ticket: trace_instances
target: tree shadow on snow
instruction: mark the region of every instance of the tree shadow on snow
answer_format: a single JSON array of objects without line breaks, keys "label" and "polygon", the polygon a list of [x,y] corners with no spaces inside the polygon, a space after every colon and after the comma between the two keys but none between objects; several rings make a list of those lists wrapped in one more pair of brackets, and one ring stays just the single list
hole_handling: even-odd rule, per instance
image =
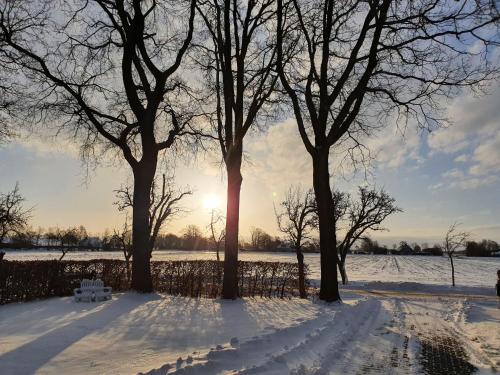
[{"label": "tree shadow on snow", "polygon": [[54,329],[36,338],[29,342],[10,351],[0,355],[0,368],[7,373],[32,373],[41,368],[60,353],[86,336],[104,329],[114,320],[123,315],[127,314],[138,306],[145,302],[138,298],[128,298],[125,294],[108,302],[104,302],[105,306],[80,318],[74,320],[69,323]]},{"label": "tree shadow on snow", "polygon": [[209,299],[200,299],[170,296],[164,296],[163,299],[142,305],[126,316],[124,324],[120,324],[120,331],[113,332],[114,327],[108,328],[117,340],[144,340],[148,342],[148,348],[165,350],[167,344],[169,350],[180,351],[195,347],[204,348],[227,342],[234,336],[244,335],[261,328],[256,313],[250,310],[247,303],[241,300],[231,301],[224,301]]}]

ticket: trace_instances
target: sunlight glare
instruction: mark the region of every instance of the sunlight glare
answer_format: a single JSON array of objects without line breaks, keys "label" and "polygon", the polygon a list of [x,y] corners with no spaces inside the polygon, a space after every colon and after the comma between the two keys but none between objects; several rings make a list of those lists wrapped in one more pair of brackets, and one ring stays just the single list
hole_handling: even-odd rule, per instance
[{"label": "sunlight glare", "polygon": [[214,194],[210,194],[206,196],[205,195],[204,203],[204,207],[208,209],[214,209],[218,207],[219,205],[219,198]]}]

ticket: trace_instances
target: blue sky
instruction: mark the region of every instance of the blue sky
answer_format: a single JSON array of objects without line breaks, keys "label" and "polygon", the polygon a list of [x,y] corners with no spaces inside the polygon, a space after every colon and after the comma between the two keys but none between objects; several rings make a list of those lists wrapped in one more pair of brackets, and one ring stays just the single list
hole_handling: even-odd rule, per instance
[{"label": "blue sky", "polygon": [[[388,245],[403,240],[432,243],[440,241],[447,227],[455,221],[462,223],[462,227],[472,232],[474,239],[489,238],[500,242],[500,88],[493,87],[489,96],[479,98],[466,94],[447,104],[448,116],[453,123],[451,127],[423,133],[409,127],[403,137],[397,129],[388,126],[366,143],[376,157],[367,182],[386,189],[405,211],[389,219],[385,225],[390,231],[374,234],[374,238]],[[113,191],[126,181],[129,174],[126,166],[101,166],[88,174],[80,159],[76,145],[63,139],[42,139],[38,137],[21,137],[0,148],[0,191],[11,189],[17,181],[29,204],[34,207],[32,223],[34,227],[85,225],[91,232],[98,233],[121,225],[123,217],[113,205],[114,197]],[[265,132],[253,133],[246,144],[247,158],[243,170],[244,179],[242,189],[241,234],[248,239],[251,227],[260,227],[273,234],[278,234],[273,211],[273,201],[277,203],[289,185],[299,183],[306,188],[311,184],[311,164],[298,136],[293,118],[273,125]],[[166,232],[180,232],[187,224],[194,223],[205,229],[209,219],[209,212],[204,203],[210,194],[218,197],[220,209],[224,210],[225,180],[216,155],[202,154],[193,162],[180,162],[176,168],[176,181],[179,186],[189,185],[195,192],[185,203],[190,212],[168,224]],[[366,183],[361,173],[347,180],[335,174],[333,181],[341,190],[354,191],[358,183]]]}]

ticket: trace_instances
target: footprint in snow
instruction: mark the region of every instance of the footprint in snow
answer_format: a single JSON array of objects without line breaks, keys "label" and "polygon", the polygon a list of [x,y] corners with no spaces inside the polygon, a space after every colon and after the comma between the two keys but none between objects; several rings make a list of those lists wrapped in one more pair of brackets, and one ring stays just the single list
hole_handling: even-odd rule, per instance
[{"label": "footprint in snow", "polygon": [[280,363],[286,363],[286,361],[284,357],[282,356],[277,356],[273,358],[275,362]]},{"label": "footprint in snow", "polygon": [[176,368],[179,369],[182,365],[183,361],[182,357],[179,357],[176,362]]}]

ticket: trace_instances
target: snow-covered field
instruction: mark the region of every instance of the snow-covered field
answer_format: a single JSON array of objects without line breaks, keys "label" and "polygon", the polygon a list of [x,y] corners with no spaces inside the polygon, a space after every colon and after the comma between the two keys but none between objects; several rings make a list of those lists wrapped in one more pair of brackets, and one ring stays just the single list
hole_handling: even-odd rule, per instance
[{"label": "snow-covered field", "polygon": [[[449,260],[445,257],[421,256],[349,255],[347,259],[347,268],[349,280],[361,282],[403,282],[442,285],[448,285],[451,281]],[[484,287],[492,288],[496,281],[496,273],[500,266],[500,258],[478,258],[460,257],[455,260],[457,286]],[[154,251],[153,260],[215,259],[215,253],[211,252],[170,251]],[[296,262],[296,258],[293,253],[241,252],[239,256],[241,260]],[[4,259],[19,260],[48,259],[56,259],[60,258],[60,252],[48,251],[8,251]],[[64,259],[72,259],[85,260],[99,258],[122,259],[123,255],[119,252],[69,252]],[[319,254],[305,254],[305,261],[310,267],[310,280],[319,280],[320,276],[319,267]]]},{"label": "snow-covered field", "polygon": [[499,308],[495,298],[447,298],[427,296],[409,297],[403,294],[374,294],[368,290],[363,293],[343,292],[344,304],[329,304],[311,300],[248,299],[233,301],[182,298],[162,295],[115,294],[112,301],[97,303],[75,303],[69,297],[0,306],[0,374],[6,374],[165,374],[440,374],[469,374],[478,369],[480,373],[491,373],[500,365]]}]

